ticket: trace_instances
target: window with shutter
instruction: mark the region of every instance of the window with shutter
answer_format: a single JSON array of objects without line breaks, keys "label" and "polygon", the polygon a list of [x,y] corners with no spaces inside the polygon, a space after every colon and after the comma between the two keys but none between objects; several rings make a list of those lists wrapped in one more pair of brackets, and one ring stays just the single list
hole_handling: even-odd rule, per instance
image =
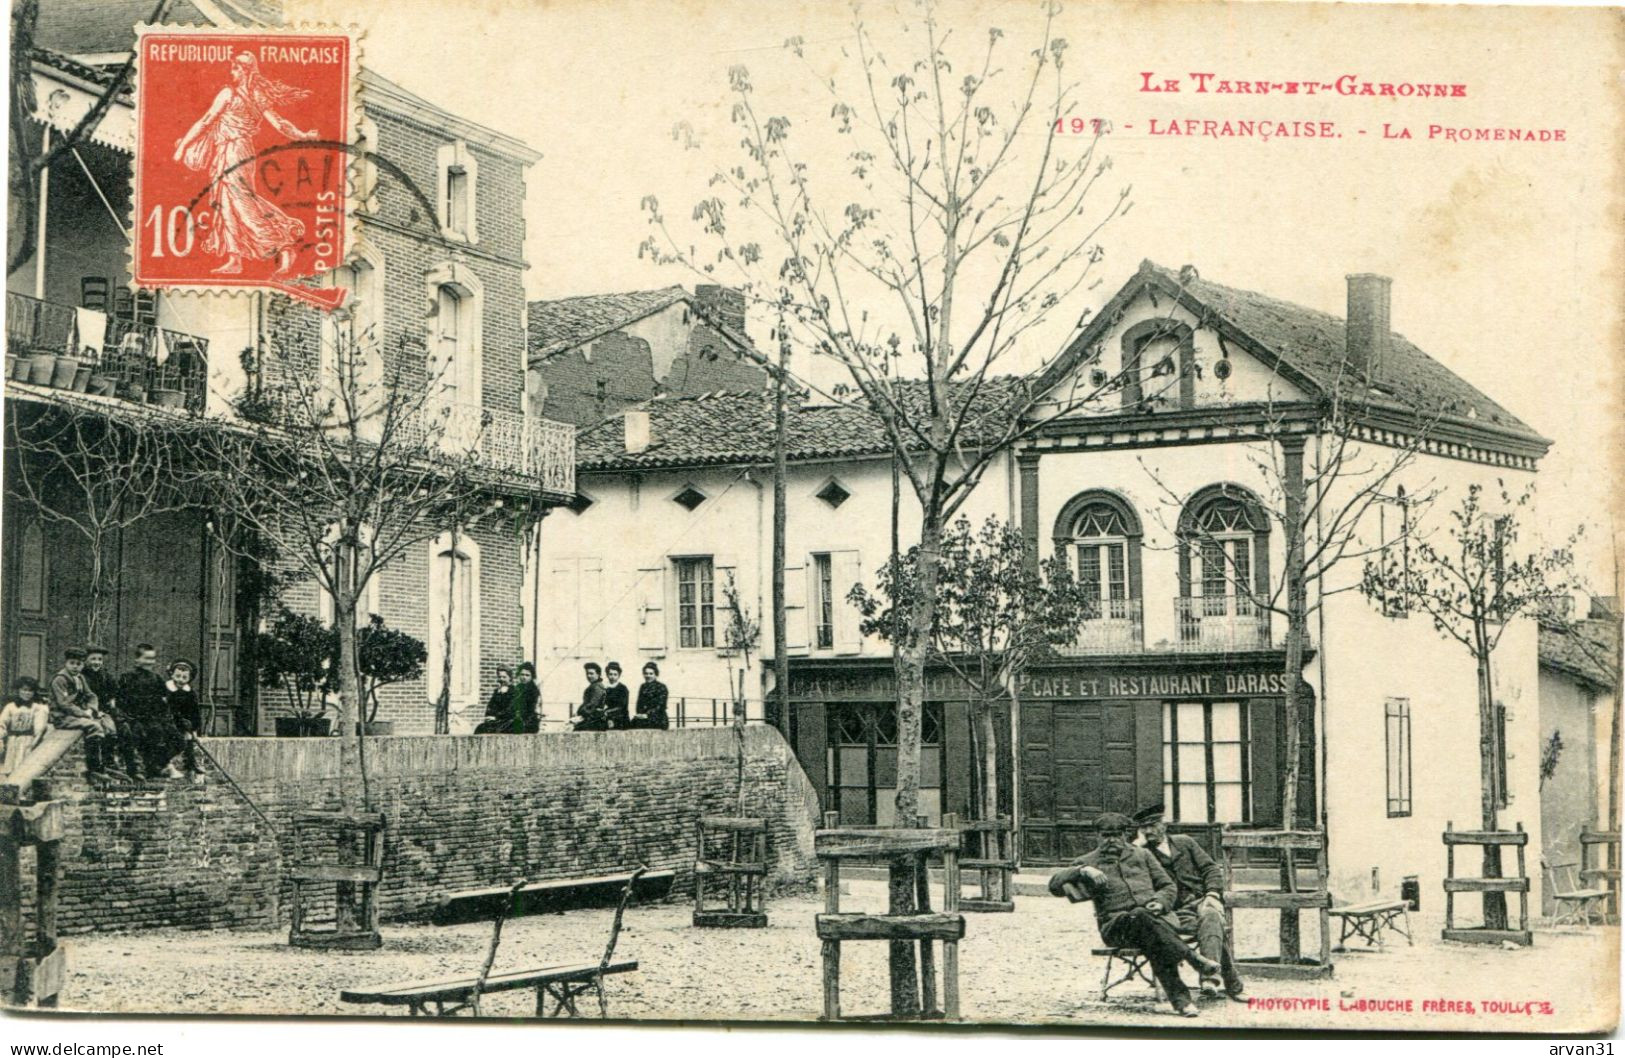
[{"label": "window with shutter", "polygon": [[637,597],[639,601],[639,614],[638,648],[643,651],[662,653],[666,650],[667,642],[666,613],[666,566],[662,564],[643,567],[638,572]]}]

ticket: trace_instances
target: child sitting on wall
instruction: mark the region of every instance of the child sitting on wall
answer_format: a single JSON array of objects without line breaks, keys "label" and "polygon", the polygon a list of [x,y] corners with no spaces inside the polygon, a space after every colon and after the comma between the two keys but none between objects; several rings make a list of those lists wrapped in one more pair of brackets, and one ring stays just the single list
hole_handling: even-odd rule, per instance
[{"label": "child sitting on wall", "polygon": [[0,756],[0,777],[11,775],[18,770],[26,759],[43,740],[49,729],[49,706],[37,697],[39,689],[37,681],[30,677],[22,677],[15,681],[13,695],[0,708],[0,738],[3,742],[3,752]]}]

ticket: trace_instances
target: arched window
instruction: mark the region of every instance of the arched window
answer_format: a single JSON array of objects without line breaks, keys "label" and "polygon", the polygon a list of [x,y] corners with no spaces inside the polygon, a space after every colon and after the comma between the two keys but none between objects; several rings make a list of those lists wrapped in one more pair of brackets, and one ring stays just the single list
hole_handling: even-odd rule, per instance
[{"label": "arched window", "polygon": [[464,441],[477,441],[482,407],[482,351],[483,287],[475,273],[465,263],[449,262],[431,270],[427,277],[427,293],[429,302],[427,380],[433,398],[432,405],[445,415],[444,443],[456,449]]},{"label": "arched window", "polygon": [[1126,330],[1122,338],[1122,403],[1125,408],[1139,407],[1150,397],[1161,397],[1165,403],[1183,408],[1193,407],[1195,399],[1194,345],[1192,329],[1182,321],[1166,318],[1144,320]]},{"label": "arched window", "polygon": [[[323,565],[332,569],[334,581],[338,582],[353,574],[344,567],[366,563],[366,555],[357,556],[348,554],[337,546],[339,531],[335,523],[329,529],[324,540]],[[362,590],[356,604],[355,622],[358,627],[365,626],[373,613],[381,613],[380,605],[382,572],[375,570]],[[335,607],[333,596],[325,587],[318,585],[318,617],[325,624],[333,624]],[[360,548],[365,552],[371,548],[374,535],[370,525],[362,525],[359,531]]]},{"label": "arched window", "polygon": [[383,346],[383,259],[377,252],[365,247],[349,265],[335,269],[329,275],[329,285],[349,292],[342,308],[326,315],[321,324],[320,370],[322,387],[335,402],[335,416],[348,422],[350,405],[364,432],[381,428],[381,415],[387,396],[382,390],[384,371],[381,350]]},{"label": "arched window", "polygon": [[1103,490],[1091,490],[1074,497],[1066,504],[1056,522],[1054,540],[1056,554],[1065,556],[1088,600],[1078,646],[1103,650],[1131,648],[1139,644],[1141,621],[1141,524],[1131,505],[1119,495]]},{"label": "arched window", "polygon": [[480,634],[480,553],[478,544],[466,534],[448,532],[440,535],[429,547],[429,602],[427,686],[431,701],[437,701],[443,688],[448,646],[450,651],[450,704],[453,709],[467,708],[479,698]]},{"label": "arched window", "polygon": [[1178,611],[1181,641],[1219,648],[1268,646],[1267,613],[1261,605],[1270,595],[1268,518],[1254,494],[1241,486],[1225,483],[1200,489],[1186,504],[1179,521],[1179,573],[1181,594]]}]

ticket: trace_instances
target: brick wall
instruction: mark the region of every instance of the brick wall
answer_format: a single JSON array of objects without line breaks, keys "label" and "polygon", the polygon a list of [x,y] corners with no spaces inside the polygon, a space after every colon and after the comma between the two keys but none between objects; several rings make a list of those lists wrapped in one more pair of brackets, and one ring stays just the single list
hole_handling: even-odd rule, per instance
[{"label": "brick wall", "polygon": [[[386,920],[422,917],[449,891],[509,884],[519,876],[537,880],[611,873],[638,864],[676,871],[676,891],[692,892],[694,821],[700,814],[735,814],[736,735],[726,729],[567,735],[374,738],[366,746],[373,800],[388,822],[380,912]],[[291,815],[301,810],[337,806],[338,741],[331,739],[244,739],[207,739],[204,745],[269,820],[269,827],[212,764],[203,785],[169,784],[136,792],[91,790],[83,781],[83,756],[76,747],[48,776],[53,796],[67,804],[68,831],[63,859],[61,926],[64,932],[158,928],[274,928],[286,925],[292,890],[280,877],[292,846]],[[818,808],[816,795],[783,738],[771,727],[745,729],[745,813],[770,817],[771,885],[781,888],[810,885],[814,865],[811,844]]]}]

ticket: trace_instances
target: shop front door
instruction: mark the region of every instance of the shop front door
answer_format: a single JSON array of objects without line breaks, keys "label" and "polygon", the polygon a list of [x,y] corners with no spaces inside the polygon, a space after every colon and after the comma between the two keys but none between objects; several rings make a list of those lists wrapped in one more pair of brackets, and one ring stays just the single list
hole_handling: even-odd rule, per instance
[{"label": "shop front door", "polygon": [[1092,821],[1105,810],[1131,814],[1142,804],[1137,775],[1136,702],[1026,702],[1022,705],[1020,826],[1023,862],[1038,865],[1063,863],[1087,851],[1094,845]]}]

